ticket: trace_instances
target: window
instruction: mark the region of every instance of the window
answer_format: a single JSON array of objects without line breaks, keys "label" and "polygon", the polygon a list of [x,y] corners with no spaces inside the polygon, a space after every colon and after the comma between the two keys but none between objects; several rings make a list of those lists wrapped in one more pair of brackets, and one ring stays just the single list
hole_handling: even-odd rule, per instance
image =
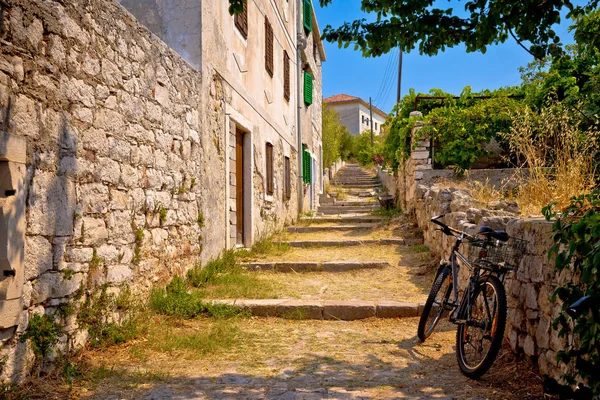
[{"label": "window", "polygon": [[240,13],[235,15],[234,18],[234,23],[236,27],[237,28],[244,39],[247,39],[248,33],[248,21],[247,2],[243,2],[243,11]]},{"label": "window", "polygon": [[305,72],[304,75],[304,102],[308,105],[312,104],[313,100],[313,76],[307,72]]},{"label": "window", "polygon": [[274,191],[273,168],[273,145],[270,143],[266,143],[266,188],[267,195],[273,195]]},{"label": "window", "polygon": [[376,122],[374,123],[375,129],[376,131],[378,128],[378,126]]},{"label": "window", "polygon": [[290,59],[288,55],[287,51],[284,50],[284,63],[283,67],[284,73],[284,97],[289,103],[290,97]]},{"label": "window", "polygon": [[270,23],[265,16],[265,66],[266,70],[271,77],[273,77],[273,49],[274,45],[273,38],[273,29]]},{"label": "window", "polygon": [[303,3],[303,23],[306,34],[310,33],[312,30],[312,5],[310,0],[304,0]]},{"label": "window", "polygon": [[362,115],[362,121],[363,125],[365,122],[365,117],[366,116]]},{"label": "window", "polygon": [[284,194],[285,198],[289,200],[291,197],[291,178],[290,161],[289,157],[284,157]]},{"label": "window", "polygon": [[311,156],[306,146],[307,145],[303,145],[303,159],[302,163],[303,169],[303,181],[306,185],[311,183]]}]

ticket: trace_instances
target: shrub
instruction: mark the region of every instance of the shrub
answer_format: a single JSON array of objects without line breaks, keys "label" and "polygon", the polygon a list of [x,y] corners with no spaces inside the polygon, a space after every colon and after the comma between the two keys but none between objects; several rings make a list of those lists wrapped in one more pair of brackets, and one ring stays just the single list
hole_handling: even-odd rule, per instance
[{"label": "shrub", "polygon": [[544,214],[548,220],[557,217],[553,224],[554,236],[554,244],[548,256],[555,256],[555,264],[557,271],[570,270],[574,276],[580,276],[581,283],[572,280],[556,289],[554,298],[558,297],[563,303],[562,312],[553,324],[554,329],[560,329],[559,336],[576,335],[580,340],[571,342],[579,343],[576,349],[572,347],[558,353],[559,360],[574,367],[565,377],[568,383],[573,384],[577,376],[582,381],[586,381],[596,395],[600,395],[600,376],[597,371],[600,360],[600,323],[593,318],[593,314],[587,313],[577,318],[573,328],[565,312],[568,306],[586,294],[600,299],[600,190],[596,190],[591,193],[573,198],[561,214],[554,213],[552,204],[544,208]]}]

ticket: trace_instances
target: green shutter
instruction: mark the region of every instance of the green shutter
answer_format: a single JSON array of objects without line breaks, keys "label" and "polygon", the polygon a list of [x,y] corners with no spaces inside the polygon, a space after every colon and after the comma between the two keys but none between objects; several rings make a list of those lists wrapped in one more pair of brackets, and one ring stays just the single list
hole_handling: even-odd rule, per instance
[{"label": "green shutter", "polygon": [[311,105],[313,101],[313,76],[305,71],[304,76],[304,101],[307,105]]},{"label": "green shutter", "polygon": [[310,0],[304,0],[303,3],[303,23],[306,34],[309,34],[312,30],[312,18],[313,12],[312,5]]},{"label": "green shutter", "polygon": [[306,185],[311,183],[311,157],[305,145],[303,145],[303,156],[302,154],[303,160],[303,181]]}]

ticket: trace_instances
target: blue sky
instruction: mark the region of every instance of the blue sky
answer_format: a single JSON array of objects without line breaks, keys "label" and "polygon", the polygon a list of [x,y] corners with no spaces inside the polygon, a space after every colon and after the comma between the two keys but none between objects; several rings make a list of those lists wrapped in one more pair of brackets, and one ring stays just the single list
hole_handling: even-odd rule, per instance
[{"label": "blue sky", "polygon": [[[521,81],[518,69],[534,59],[510,38],[505,44],[489,47],[486,54],[476,53],[467,53],[462,46],[449,49],[433,57],[422,56],[415,50],[403,56],[402,96],[411,88],[415,88],[418,92],[427,92],[432,88],[439,88],[450,93],[459,94],[464,86],[472,86],[474,91],[516,85]],[[371,95],[374,104],[386,112],[390,112],[396,101],[397,69],[397,50],[378,58],[363,58],[360,51],[354,51],[352,45],[345,49],[339,49],[337,45],[324,42],[327,60],[323,65],[323,96],[328,97],[335,94],[344,93],[360,97],[368,101]],[[319,26],[322,30],[328,24],[337,27],[346,21],[350,21],[366,16],[360,9],[360,0],[334,0],[328,7],[320,8],[314,0]],[[569,35],[567,31],[568,23],[564,23],[556,29],[564,43]],[[464,3],[453,0],[442,5],[463,9]]]}]

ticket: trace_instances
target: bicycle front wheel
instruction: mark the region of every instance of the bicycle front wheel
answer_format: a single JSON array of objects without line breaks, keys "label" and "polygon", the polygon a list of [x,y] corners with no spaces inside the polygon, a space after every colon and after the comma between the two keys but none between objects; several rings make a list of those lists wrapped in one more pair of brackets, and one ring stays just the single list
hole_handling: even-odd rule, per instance
[{"label": "bicycle front wheel", "polygon": [[471,303],[464,317],[466,321],[458,326],[456,340],[457,358],[459,366],[463,374],[473,379],[477,379],[487,372],[493,363],[501,346],[506,325],[507,311],[507,304],[505,290],[501,281],[495,275],[482,278],[478,283],[471,298]]},{"label": "bicycle front wheel", "polygon": [[431,335],[434,329],[446,310],[446,304],[450,296],[452,289],[451,271],[449,266],[445,266],[439,273],[435,280],[425,304],[419,322],[417,334],[419,338],[422,342]]}]

